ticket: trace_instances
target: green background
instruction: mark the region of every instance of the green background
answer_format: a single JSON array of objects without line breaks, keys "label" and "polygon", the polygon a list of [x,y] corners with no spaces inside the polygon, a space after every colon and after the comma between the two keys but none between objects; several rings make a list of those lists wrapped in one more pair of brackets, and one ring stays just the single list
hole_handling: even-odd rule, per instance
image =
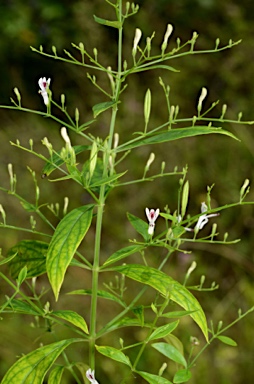
[{"label": "green background", "polygon": [[[194,116],[198,96],[202,87],[207,87],[209,92],[205,107],[217,100],[221,101],[214,114],[220,115],[222,103],[228,105],[227,117],[236,118],[239,111],[243,111],[243,120],[254,120],[253,61],[253,19],[254,5],[252,1],[188,0],[149,0],[140,2],[140,12],[134,17],[127,20],[124,35],[126,61],[131,62],[131,48],[136,26],[144,32],[141,46],[145,44],[145,38],[156,31],[153,43],[155,51],[161,44],[167,23],[175,25],[170,45],[179,36],[183,42],[190,39],[194,30],[200,34],[196,49],[212,49],[218,36],[222,45],[242,39],[242,43],[230,50],[211,55],[191,56],[169,63],[181,72],[149,72],[131,76],[119,110],[119,120],[116,127],[121,142],[133,132],[143,130],[143,99],[148,86],[152,93],[152,108],[151,127],[164,123],[167,117],[163,93],[158,81],[159,75],[171,88],[171,103],[180,107],[179,117]],[[61,93],[65,93],[70,115],[78,106],[82,122],[92,119],[92,105],[106,100],[91,85],[84,69],[45,58],[32,52],[29,47],[42,45],[49,52],[54,44],[60,54],[65,49],[72,51],[71,42],[78,43],[82,41],[88,51],[97,46],[100,60],[106,65],[116,66],[116,35],[114,30],[95,24],[92,14],[113,20],[113,12],[103,0],[85,1],[15,1],[1,1],[0,8],[1,35],[0,40],[0,105],[9,104],[10,97],[14,97],[13,88],[18,87],[22,95],[22,104],[31,108],[45,110],[39,93],[38,79],[43,76],[50,77],[55,100],[60,100]],[[182,140],[159,147],[136,149],[122,166],[129,170],[127,180],[142,176],[144,166],[152,149],[156,156],[151,172],[159,171],[161,161],[166,161],[168,171],[172,171],[176,165],[180,168],[188,164],[190,185],[190,200],[188,212],[192,214],[199,212],[201,203],[205,198],[206,186],[214,184],[212,206],[223,205],[237,200],[240,188],[245,178],[253,179],[254,147],[253,127],[229,124],[223,127],[240,137],[241,143],[224,136],[207,136]],[[199,276],[206,273],[208,284],[215,280],[221,287],[217,292],[197,295],[209,319],[223,320],[226,325],[235,318],[239,307],[246,311],[253,303],[253,278],[254,274],[253,253],[253,206],[225,210],[217,220],[221,239],[224,232],[229,232],[229,239],[241,238],[242,242],[232,246],[194,244],[191,255],[178,254],[171,260],[167,272],[181,282],[192,260],[198,261],[198,269],[191,282],[197,285]],[[0,110],[0,174],[1,186],[8,188],[7,164],[12,162],[18,179],[18,193],[32,199],[34,194],[32,179],[26,167],[32,168],[38,176],[42,203],[63,203],[63,196],[70,196],[70,208],[91,202],[89,197],[73,184],[53,183],[40,179],[43,162],[8,144],[17,139],[27,147],[29,138],[33,138],[35,150],[47,154],[40,141],[46,136],[59,150],[63,144],[59,139],[59,125],[37,116],[15,111]],[[103,232],[103,258],[107,257],[117,249],[128,244],[128,239],[136,236],[126,218],[126,211],[143,218],[145,206],[163,209],[167,204],[173,212],[177,206],[178,177],[171,177],[150,183],[117,189],[111,194],[105,212],[106,221]],[[215,342],[199,360],[190,383],[240,384],[254,382],[253,362],[253,313],[226,334],[236,340],[239,347],[234,348]],[[28,327],[33,319],[17,316],[3,316],[0,326],[1,339],[0,354],[0,378],[17,356],[30,351],[41,342],[52,342],[51,335],[43,335],[42,339],[36,339],[43,331]],[[0,201],[6,210],[8,224],[29,226],[29,213],[25,213],[18,202],[0,192]],[[65,291],[89,286],[90,276],[73,269],[68,272]],[[121,382],[123,373],[112,362],[98,369],[100,382]],[[4,257],[8,249],[24,238],[23,233],[0,229],[0,244]],[[59,305],[81,308],[80,313],[87,318],[89,300],[63,298]],[[105,138],[108,131],[109,114],[101,116],[90,132]],[[188,352],[190,335],[201,337],[192,322],[186,320],[185,331],[181,336]],[[108,303],[100,301],[99,313],[103,323],[112,317]],[[158,368],[162,362],[155,363],[152,350],[140,369]],[[142,330],[123,334],[128,340],[143,338]],[[85,246],[92,260],[93,233],[87,237]],[[12,295],[10,289],[1,281],[2,302],[5,294]],[[83,350],[73,352],[74,358],[83,359]],[[38,279],[39,286],[47,286],[47,279]],[[73,144],[83,144],[74,136],[70,134]],[[37,218],[37,228],[48,230]],[[101,84],[107,84],[107,79],[98,75]],[[247,199],[254,200],[254,194],[252,190]],[[151,254],[156,262],[160,256]],[[131,294],[136,289],[129,284]],[[52,216],[52,221],[57,225],[57,220]]]}]

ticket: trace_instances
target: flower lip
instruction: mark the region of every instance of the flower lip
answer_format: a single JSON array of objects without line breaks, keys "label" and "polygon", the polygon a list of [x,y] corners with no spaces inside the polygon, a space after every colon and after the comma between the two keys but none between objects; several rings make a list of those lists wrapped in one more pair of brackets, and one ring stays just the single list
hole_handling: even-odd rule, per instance
[{"label": "flower lip", "polygon": [[159,215],[160,211],[159,209],[153,210],[155,209],[150,209],[150,211],[147,207],[145,210],[147,218],[149,223],[148,232],[149,235],[153,235],[155,226],[155,222]]}]

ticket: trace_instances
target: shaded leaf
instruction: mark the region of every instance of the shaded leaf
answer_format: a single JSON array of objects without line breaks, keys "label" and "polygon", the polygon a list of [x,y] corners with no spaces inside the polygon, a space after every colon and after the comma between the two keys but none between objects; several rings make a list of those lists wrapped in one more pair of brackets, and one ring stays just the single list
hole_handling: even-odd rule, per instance
[{"label": "shaded leaf", "polygon": [[[120,304],[125,307],[126,306],[124,302],[116,296],[111,293],[108,292],[103,290],[98,290],[97,295],[100,298],[108,299],[116,302]],[[92,290],[90,289],[84,290],[86,289],[79,289],[81,290],[77,290],[69,292],[68,294],[73,295],[90,295],[92,294]]]},{"label": "shaded leaf", "polygon": [[83,331],[88,334],[88,328],[86,323],[83,317],[74,311],[70,310],[56,310],[58,311],[54,311],[50,314],[52,315],[67,321],[79,328]]},{"label": "shaded leaf", "polygon": [[36,316],[37,316],[41,314],[39,310],[37,312],[34,307],[33,307],[29,304],[18,299],[12,299],[8,305],[7,309],[8,308],[11,308],[13,312],[14,312],[31,315]]},{"label": "shaded leaf", "polygon": [[107,266],[131,255],[138,252],[144,248],[142,245],[132,245],[123,248],[117,251],[108,258],[103,265],[103,267]]},{"label": "shaded leaf", "polygon": [[169,295],[170,299],[188,311],[194,311],[190,315],[200,328],[202,331],[206,339],[208,340],[208,331],[206,319],[205,315],[202,308],[196,298],[192,294],[189,290],[166,274],[153,268],[146,266],[134,264],[112,267],[112,270],[117,271],[132,279],[148,285],[159,291],[164,297]]},{"label": "shaded leaf", "polygon": [[[52,172],[63,164],[64,164],[64,161],[60,155],[61,151],[58,152],[53,154],[53,155],[43,168],[41,173],[42,177],[43,178],[49,176]],[[73,146],[76,156],[77,155],[91,148],[91,146],[83,145],[76,145],[78,146]]]},{"label": "shaded leaf", "polygon": [[192,311],[174,311],[170,312],[162,314],[162,317],[171,318],[177,318],[185,316],[190,315],[194,312]]},{"label": "shaded leaf", "polygon": [[38,349],[19,359],[8,371],[2,380],[1,384],[12,384],[16,383],[21,384],[42,384],[45,376],[47,372],[57,358],[62,352],[65,348],[71,344],[81,340],[75,339],[70,339],[68,340],[64,340],[48,345],[42,347]]},{"label": "shaded leaf", "polygon": [[96,346],[97,351],[103,355],[108,357],[113,360],[120,362],[129,366],[130,368],[131,366],[131,364],[129,359],[124,353],[119,350],[109,346]]},{"label": "shaded leaf", "polygon": [[93,111],[94,118],[95,118],[100,114],[108,109],[113,107],[116,103],[115,101],[112,101],[108,102],[104,102],[94,105],[92,109]]},{"label": "shaded leaf", "polygon": [[91,224],[93,213],[93,209],[94,205],[89,205],[80,207],[73,210],[64,217],[60,222],[57,227],[50,243],[47,255],[46,266],[49,280],[53,290],[56,300],[58,299],[60,289],[63,282],[66,271],[78,247],[83,239]]},{"label": "shaded leaf", "polygon": [[129,221],[135,230],[143,237],[146,242],[149,240],[148,227],[148,223],[137,217],[129,213],[127,213],[127,217]]},{"label": "shaded leaf", "polygon": [[184,357],[179,351],[178,349],[177,349],[173,346],[166,343],[160,342],[162,343],[156,343],[152,344],[153,349],[154,348],[162,354],[172,360],[179,364],[184,365],[182,366],[187,367],[187,363]]},{"label": "shaded leaf", "polygon": [[48,248],[48,244],[44,242],[35,240],[22,240],[13,247],[8,251],[8,256],[16,256],[9,264],[9,269],[11,276],[15,279],[18,277],[19,273],[23,267],[27,266],[27,278],[30,278],[38,276],[46,272],[46,256]]},{"label": "shaded leaf", "polygon": [[212,128],[205,126],[198,126],[196,127],[192,127],[176,129],[172,129],[164,132],[155,134],[141,138],[131,142],[118,146],[116,150],[118,152],[124,151],[141,146],[146,145],[162,143],[185,138],[208,134],[221,134],[226,135],[237,140],[238,140],[232,133],[224,130],[220,128],[216,128],[212,127]]},{"label": "shaded leaf", "polygon": [[98,16],[93,15],[95,21],[100,24],[103,25],[119,29],[120,27],[121,29],[121,23],[118,21],[111,21],[97,17]]},{"label": "shaded leaf", "polygon": [[172,382],[160,376],[156,375],[141,371],[136,371],[139,375],[145,379],[148,383],[153,384],[172,384]]},{"label": "shaded leaf", "polygon": [[174,376],[174,378],[173,380],[174,384],[181,383],[183,383],[189,381],[192,376],[191,372],[187,369],[181,369],[183,370],[179,370]]}]

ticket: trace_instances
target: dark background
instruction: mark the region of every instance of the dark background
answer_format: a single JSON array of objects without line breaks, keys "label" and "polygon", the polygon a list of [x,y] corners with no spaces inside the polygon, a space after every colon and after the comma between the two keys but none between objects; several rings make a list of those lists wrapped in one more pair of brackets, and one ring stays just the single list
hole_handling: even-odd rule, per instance
[{"label": "dark background", "polygon": [[[254,6],[252,1],[188,0],[149,0],[140,2],[140,12],[134,17],[126,20],[124,57],[131,63],[131,48],[136,26],[144,32],[141,46],[145,44],[145,38],[156,31],[153,46],[159,48],[168,22],[174,25],[171,47],[178,36],[184,41],[190,39],[194,30],[200,34],[196,49],[212,49],[218,36],[222,45],[242,39],[242,44],[221,53],[185,57],[168,63],[181,71],[177,73],[153,71],[131,77],[120,108],[116,130],[119,134],[121,142],[133,132],[143,130],[143,98],[148,86],[152,93],[152,108],[151,127],[165,122],[167,117],[163,93],[158,82],[159,75],[171,88],[171,103],[180,106],[179,117],[194,116],[199,91],[204,85],[210,91],[204,107],[217,100],[221,101],[214,114],[220,115],[222,104],[228,104],[227,116],[233,119],[242,110],[244,120],[254,120],[253,61],[253,20]],[[85,1],[2,1],[0,5],[0,69],[0,104],[10,104],[10,97],[14,97],[13,88],[18,87],[22,95],[22,104],[32,109],[45,110],[38,90],[38,79],[43,76],[50,77],[55,100],[60,100],[60,94],[65,92],[70,115],[78,106],[82,122],[92,119],[91,106],[106,99],[89,83],[85,69],[45,58],[32,52],[29,47],[43,45],[45,51],[51,52],[51,46],[55,45],[60,55],[64,49],[72,51],[71,42],[78,44],[81,40],[89,52],[96,46],[103,65],[116,66],[116,35],[113,29],[96,24],[93,19],[93,13],[102,18],[114,19],[113,11],[103,0]],[[151,150],[156,154],[156,161],[151,168],[154,173],[159,170],[161,161],[166,161],[168,171],[172,171],[176,165],[180,168],[188,164],[190,185],[189,213],[196,214],[205,198],[206,186],[215,183],[212,195],[214,207],[237,201],[240,188],[245,178],[253,180],[254,146],[253,126],[228,124],[223,126],[240,138],[241,143],[224,136],[210,136],[187,139],[164,146],[135,150],[122,166],[129,170],[127,179],[140,178]],[[198,261],[198,270],[190,283],[197,284],[202,273],[207,276],[207,285],[215,281],[221,286],[218,291],[198,296],[208,318],[213,318],[215,323],[222,318],[225,325],[236,319],[238,307],[246,310],[253,305],[253,278],[254,274],[253,253],[253,206],[246,206],[225,211],[217,220],[220,239],[228,231],[230,239],[241,238],[241,242],[233,246],[210,245],[194,245],[191,256],[175,255],[167,272],[181,281],[192,260]],[[34,193],[32,179],[27,169],[27,165],[36,172],[41,190],[41,203],[63,203],[64,196],[70,196],[70,209],[89,201],[74,183],[51,183],[39,177],[44,163],[26,153],[13,147],[8,143],[17,139],[26,147],[31,137],[38,152],[47,153],[40,142],[45,136],[60,149],[63,143],[59,139],[60,125],[47,119],[17,111],[0,110],[0,127],[1,159],[0,174],[1,186],[8,188],[7,164],[12,162],[18,181],[18,192],[28,199],[33,199]],[[162,210],[167,204],[173,212],[177,206],[178,177],[170,177],[155,182],[116,189],[109,198],[105,213],[106,220],[103,232],[103,257],[107,257],[135,236],[126,219],[126,211],[144,218],[144,207],[158,207]],[[243,384],[253,382],[253,314],[228,331],[227,335],[237,340],[238,348],[229,347],[217,342],[213,343],[198,361],[191,383]],[[38,342],[37,336],[44,332],[28,327],[32,319],[15,316],[3,316],[0,326],[1,337],[0,356],[0,377],[15,360],[17,355],[31,351]],[[0,192],[0,201],[6,211],[8,224],[29,226],[29,214],[24,212],[19,202]],[[10,247],[28,236],[20,232],[0,229],[0,244],[4,257]],[[88,276],[79,275],[79,271],[73,269],[68,272],[66,290],[82,288],[89,287]],[[100,382],[120,382],[125,371],[118,372],[118,368],[110,363],[100,369]],[[192,322],[183,322],[183,335],[179,335],[189,352],[189,336],[201,336]],[[105,113],[92,128],[93,135],[107,136],[109,116]],[[154,373],[163,362],[154,363],[154,357],[148,353],[141,369],[149,367]],[[113,316],[107,303],[100,302],[99,314],[103,315],[102,323]],[[93,234],[89,234],[86,246],[92,257]],[[84,351],[73,351],[73,359],[84,360]],[[1,288],[2,294],[13,294],[4,283]],[[73,308],[80,308],[80,298],[72,299]],[[124,334],[128,344],[133,336],[132,330]],[[37,218],[37,229],[49,231]],[[51,337],[43,334],[41,342],[52,342]],[[88,311],[84,305],[80,312],[88,320]],[[70,134],[73,144],[81,144],[75,136]],[[59,306],[69,305],[69,299],[64,298]],[[96,73],[102,85],[108,80]],[[47,280],[40,279],[38,284],[47,285]],[[254,194],[251,190],[248,199],[254,201]],[[134,334],[136,339],[142,338],[141,332]],[[129,287],[130,295],[137,288]],[[52,220],[56,225],[57,221],[52,215]],[[159,257],[152,255],[157,262]]]}]

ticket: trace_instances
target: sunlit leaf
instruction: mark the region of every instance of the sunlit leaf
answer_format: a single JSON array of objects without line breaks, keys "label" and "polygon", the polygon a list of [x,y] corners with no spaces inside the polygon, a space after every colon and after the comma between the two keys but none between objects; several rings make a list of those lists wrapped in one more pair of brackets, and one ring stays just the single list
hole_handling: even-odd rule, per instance
[{"label": "sunlit leaf", "polygon": [[29,304],[19,299],[12,299],[9,303],[7,308],[11,308],[13,312],[14,312],[31,315],[36,316],[37,316],[42,313],[38,310],[38,313],[35,308],[36,307],[33,307]]},{"label": "sunlit leaf", "polygon": [[124,353],[117,349],[109,346],[96,346],[97,351],[103,355],[106,356],[111,359],[127,365],[131,367],[131,364],[129,359]]},{"label": "sunlit leaf", "polygon": [[162,354],[172,360],[184,366],[185,367],[187,367],[187,363],[184,357],[179,351],[178,349],[171,345],[163,342],[159,343],[156,343],[152,344],[153,349],[154,348]]},{"label": "sunlit leaf", "polygon": [[78,247],[83,239],[91,224],[93,213],[93,205],[86,205],[73,210],[69,213],[61,220],[56,229],[49,246],[47,257],[46,266],[49,280],[53,290],[56,300],[58,299],[59,292],[64,279],[65,273]]},{"label": "sunlit leaf", "polygon": [[50,314],[52,315],[67,321],[76,326],[86,333],[88,334],[88,328],[86,323],[83,317],[77,313],[71,310],[56,310],[58,311],[54,311]]},{"label": "sunlit leaf", "polygon": [[48,384],[61,384],[61,381],[62,375],[64,371],[64,366],[56,366],[50,373],[48,380]]},{"label": "sunlit leaf", "polygon": [[179,322],[180,321],[176,321],[171,323],[158,327],[160,328],[155,329],[149,338],[149,342],[151,340],[153,340],[166,337],[169,334],[178,326]]},{"label": "sunlit leaf", "polygon": [[202,308],[196,298],[192,294],[189,290],[169,276],[162,272],[157,270],[157,269],[146,266],[134,264],[112,267],[112,270],[117,271],[132,279],[152,287],[158,291],[164,296],[169,296],[171,300],[175,302],[186,310],[194,312],[190,315],[200,328],[202,331],[206,339],[208,340],[208,331],[206,319],[205,315]]},{"label": "sunlit leaf", "polygon": [[19,359],[8,371],[2,380],[1,384],[12,384],[16,383],[21,384],[42,384],[45,376],[47,372],[57,358],[62,352],[66,347],[75,342],[80,341],[79,339],[70,339],[68,340],[64,340],[48,345],[42,347],[38,349]]},{"label": "sunlit leaf", "polygon": [[148,227],[148,223],[137,217],[129,213],[127,213],[127,217],[129,221],[135,230],[143,237],[146,242],[149,240]]},{"label": "sunlit leaf", "polygon": [[108,102],[104,102],[94,105],[92,109],[93,111],[93,115],[95,119],[98,115],[107,110],[110,108],[111,108],[117,103],[114,101],[110,101]]},{"label": "sunlit leaf", "polygon": [[225,344],[232,346],[237,346],[237,344],[232,338],[225,336],[217,336],[218,339]]}]

